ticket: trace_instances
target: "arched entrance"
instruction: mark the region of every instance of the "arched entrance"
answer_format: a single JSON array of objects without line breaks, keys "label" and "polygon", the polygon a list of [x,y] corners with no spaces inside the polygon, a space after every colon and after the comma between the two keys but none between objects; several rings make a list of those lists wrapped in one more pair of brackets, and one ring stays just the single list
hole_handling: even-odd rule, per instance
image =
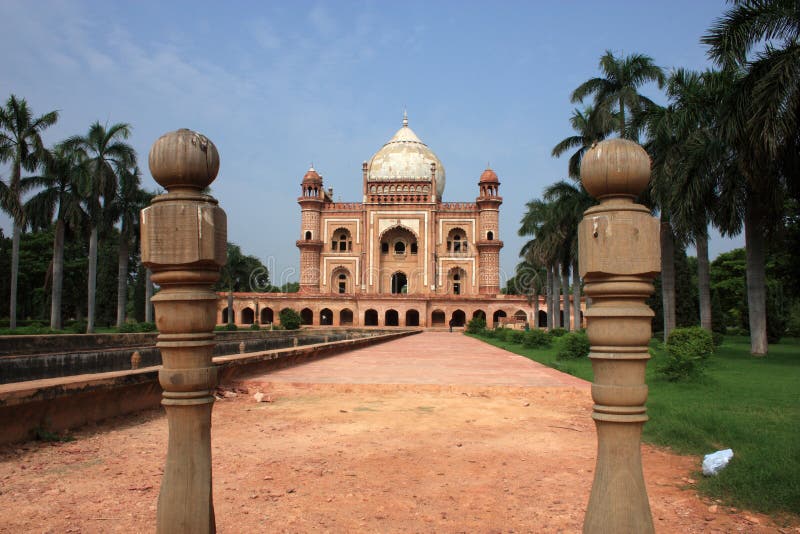
[{"label": "arched entrance", "polygon": [[373,309],[369,309],[365,311],[364,318],[364,326],[378,326],[378,312]]},{"label": "arched entrance", "polygon": [[494,312],[493,317],[493,325],[496,327],[499,323],[501,319],[502,318],[506,318],[507,316],[506,312],[502,310],[498,310]]},{"label": "arched entrance", "polygon": [[523,323],[527,322],[527,313],[523,310],[519,310],[515,312],[514,316],[515,322],[518,322]]},{"label": "arched entrance", "polygon": [[433,310],[431,317],[431,326],[445,326],[445,315],[444,311],[440,310]]},{"label": "arched entrance", "polygon": [[241,324],[253,325],[255,318],[254,310],[248,307],[249,308],[244,308],[241,312]]},{"label": "arched entrance", "polygon": [[353,314],[352,310],[346,308],[340,311],[340,317],[339,321],[340,325],[353,325]]},{"label": "arched entrance", "polygon": [[227,307],[223,309],[221,313],[221,323],[226,324],[228,323],[228,316],[229,310]]},{"label": "arched entrance", "polygon": [[392,275],[391,282],[391,290],[392,294],[404,294],[408,292],[408,282],[405,273],[398,271]]},{"label": "arched entrance", "polygon": [[320,325],[329,326],[333,324],[333,313],[329,308],[325,308],[320,311]]},{"label": "arched entrance", "polygon": [[301,324],[305,325],[309,325],[313,324],[313,313],[311,309],[307,308],[303,308],[300,313],[301,317]]},{"label": "arched entrance", "polygon": [[452,325],[456,327],[461,327],[465,325],[466,319],[466,313],[462,310],[458,309],[453,312],[451,317]]},{"label": "arched entrance", "polygon": [[538,315],[538,323],[539,327],[545,327],[547,324],[548,316],[547,312],[543,310],[539,310]]},{"label": "arched entrance", "polygon": [[485,321],[486,316],[484,311],[479,309],[473,312],[472,317],[473,319],[477,319],[479,318],[484,320]]},{"label": "arched entrance", "polygon": [[399,326],[399,316],[397,311],[393,309],[385,311],[385,317],[384,326]]},{"label": "arched entrance", "polygon": [[272,309],[268,307],[261,309],[260,316],[260,320],[261,324],[270,324],[274,322],[274,313]]},{"label": "arched entrance", "polygon": [[419,326],[419,311],[412,309],[406,311],[405,318],[405,326]]}]

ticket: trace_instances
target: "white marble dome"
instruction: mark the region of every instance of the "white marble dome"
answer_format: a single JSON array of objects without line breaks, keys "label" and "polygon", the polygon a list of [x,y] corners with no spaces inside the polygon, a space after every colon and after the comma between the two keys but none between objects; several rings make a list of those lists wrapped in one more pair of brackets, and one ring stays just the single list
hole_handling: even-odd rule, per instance
[{"label": "white marble dome", "polygon": [[437,197],[441,199],[445,185],[445,168],[439,159],[408,125],[408,118],[404,116],[403,125],[397,132],[370,160],[368,164],[368,181],[423,180],[430,180],[432,163],[436,164],[436,189]]}]

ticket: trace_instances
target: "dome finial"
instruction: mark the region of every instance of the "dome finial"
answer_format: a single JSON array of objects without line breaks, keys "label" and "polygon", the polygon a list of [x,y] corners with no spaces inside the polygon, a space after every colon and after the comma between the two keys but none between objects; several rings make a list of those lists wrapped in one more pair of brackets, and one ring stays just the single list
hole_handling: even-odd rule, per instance
[{"label": "dome finial", "polygon": [[407,111],[404,107],[403,120],[403,125],[404,127],[408,127],[408,116]]}]

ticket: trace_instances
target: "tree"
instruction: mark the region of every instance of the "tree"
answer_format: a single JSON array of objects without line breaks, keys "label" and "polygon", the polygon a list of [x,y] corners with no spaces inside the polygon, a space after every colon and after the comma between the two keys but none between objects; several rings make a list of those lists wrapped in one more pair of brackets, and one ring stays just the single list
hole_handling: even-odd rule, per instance
[{"label": "tree", "polygon": [[119,329],[125,323],[127,291],[129,258],[131,247],[136,245],[138,235],[140,211],[148,205],[153,195],[144,191],[140,187],[140,170],[136,167],[132,169],[122,168],[120,173],[115,195],[109,206],[110,217],[120,222],[120,234],[118,258],[117,313],[116,324]]},{"label": "tree", "polygon": [[797,169],[800,165],[800,44],[800,11],[793,0],[772,0],[750,1],[736,0],[732,8],[719,18],[701,41],[710,46],[708,54],[724,71],[739,73],[726,99],[723,135],[735,150],[737,171],[746,177],[744,223],[747,260],[747,290],[752,354],[758,356],[767,355],[767,293],[765,269],[766,259],[764,237],[770,223],[780,218],[780,197],[788,191],[797,197],[800,191]]},{"label": "tree", "polygon": [[561,244],[559,248],[562,268],[562,282],[564,298],[565,320],[564,324],[569,330],[569,304],[568,295],[570,266],[572,271],[573,281],[573,314],[575,318],[575,329],[580,329],[580,285],[578,265],[578,226],[583,217],[583,213],[598,202],[589,195],[580,183],[574,185],[565,181],[559,181],[545,189],[544,199],[553,205],[552,213],[554,226],[558,228],[558,233],[561,237]]},{"label": "tree", "polygon": [[89,253],[88,280],[87,333],[94,333],[97,276],[98,232],[101,227],[110,226],[109,213],[105,208],[113,201],[117,187],[119,176],[128,169],[134,166],[136,161],[136,154],[133,148],[122,140],[129,138],[131,128],[128,124],[118,123],[106,128],[97,121],[90,126],[87,136],[75,136],[65,141],[71,148],[81,153],[86,170],[85,175],[86,179],[82,187],[91,228]]},{"label": "tree", "polygon": [[648,82],[655,82],[662,88],[664,81],[664,75],[662,69],[654,64],[652,58],[639,54],[634,54],[621,58],[616,57],[608,49],[600,59],[599,65],[604,77],[591,78],[574,90],[571,96],[571,102],[582,102],[587,96],[594,95],[594,109],[602,109],[616,116],[616,123],[621,137],[636,140],[636,132],[627,121],[626,110],[635,111],[652,104],[651,100],[638,93],[639,87]]},{"label": "tree", "polygon": [[552,157],[558,157],[573,149],[577,149],[570,157],[568,164],[568,176],[575,180],[580,180],[580,163],[585,152],[595,143],[602,140],[610,134],[616,127],[615,119],[606,108],[598,108],[591,106],[586,106],[583,110],[575,109],[570,119],[570,124],[577,134],[568,137],[559,142],[552,150]]},{"label": "tree", "polygon": [[0,108],[0,157],[4,161],[11,161],[11,173],[8,184],[0,183],[0,208],[10,216],[13,222],[11,280],[9,314],[10,328],[16,328],[17,316],[17,285],[19,270],[19,252],[20,236],[26,221],[22,197],[31,184],[22,178],[22,170],[33,172],[38,168],[43,148],[40,133],[58,120],[58,111],[52,111],[36,118],[28,107],[25,99],[18,99],[15,95],[11,95],[6,103],[5,107]]},{"label": "tree", "polygon": [[43,188],[24,205],[32,226],[40,228],[49,228],[55,216],[55,222],[52,257],[50,328],[56,330],[62,329],[62,308],[65,237],[67,230],[80,230],[85,216],[81,206],[82,200],[79,189],[81,178],[80,174],[83,169],[77,153],[61,143],[50,152],[46,152],[44,158],[44,174],[33,179],[37,185]]}]

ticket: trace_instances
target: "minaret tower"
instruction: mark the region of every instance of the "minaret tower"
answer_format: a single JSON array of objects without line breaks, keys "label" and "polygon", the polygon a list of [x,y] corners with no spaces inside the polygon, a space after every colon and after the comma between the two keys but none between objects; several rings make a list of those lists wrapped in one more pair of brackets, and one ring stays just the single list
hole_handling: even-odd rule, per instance
[{"label": "minaret tower", "polygon": [[500,183],[497,174],[489,167],[480,175],[479,184],[480,195],[476,200],[479,212],[479,231],[476,237],[476,246],[479,252],[479,293],[496,295],[500,292],[499,261],[499,252],[503,245],[499,238],[499,208],[502,203],[502,199],[499,195],[499,187]]},{"label": "minaret tower", "polygon": [[317,172],[312,165],[304,176],[301,184],[302,196],[297,199],[301,207],[301,237],[296,243],[300,251],[300,283],[299,292],[304,293],[320,293],[320,255],[323,245],[320,227],[320,215],[325,197],[322,178]]}]

